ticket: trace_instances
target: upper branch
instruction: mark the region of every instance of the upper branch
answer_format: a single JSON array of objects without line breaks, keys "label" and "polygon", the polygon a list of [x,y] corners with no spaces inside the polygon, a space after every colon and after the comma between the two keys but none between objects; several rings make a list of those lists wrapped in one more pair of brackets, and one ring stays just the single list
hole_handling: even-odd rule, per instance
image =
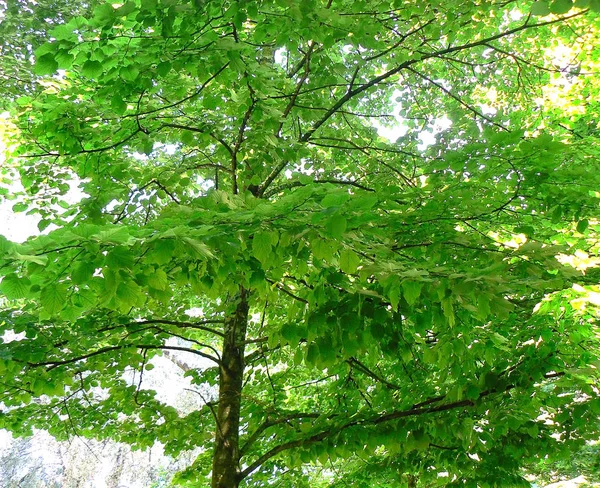
[{"label": "upper branch", "polygon": [[580,12],[575,14],[548,21],[530,24],[527,21],[521,25],[498,34],[476,41],[456,46],[450,46],[444,49],[429,53],[423,53],[419,59],[414,59],[408,60],[367,82],[347,91],[345,95],[341,98],[318,120],[313,125],[301,138],[301,142],[308,142],[316,130],[320,127],[332,116],[349,101],[364,91],[373,87],[385,80],[405,69],[413,65],[429,59],[438,57],[455,52],[462,51],[475,47],[485,45],[495,40],[503,38],[524,30],[545,26],[565,21],[584,14],[586,12]]}]

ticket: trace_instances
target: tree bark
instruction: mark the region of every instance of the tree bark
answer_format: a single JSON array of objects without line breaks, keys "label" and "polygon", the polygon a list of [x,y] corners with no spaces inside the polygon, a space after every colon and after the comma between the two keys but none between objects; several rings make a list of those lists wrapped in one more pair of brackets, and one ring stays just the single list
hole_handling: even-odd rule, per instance
[{"label": "tree bark", "polygon": [[240,478],[239,431],[241,396],[243,383],[245,342],[248,317],[248,291],[240,286],[240,291],[236,298],[235,308],[225,321],[223,347],[220,365],[219,392],[219,399],[216,422],[217,421],[213,459],[211,488],[237,488]]}]

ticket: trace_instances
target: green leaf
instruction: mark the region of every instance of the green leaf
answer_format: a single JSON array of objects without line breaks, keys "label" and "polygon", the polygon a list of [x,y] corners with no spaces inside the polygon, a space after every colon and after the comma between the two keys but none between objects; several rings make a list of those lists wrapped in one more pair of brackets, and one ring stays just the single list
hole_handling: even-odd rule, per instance
[{"label": "green leaf", "polygon": [[66,303],[67,293],[67,286],[64,284],[52,284],[42,288],[40,296],[40,302],[44,310],[52,317],[62,310]]},{"label": "green leaf", "polygon": [[127,104],[120,95],[116,94],[111,98],[111,107],[120,115],[124,114],[126,112],[127,108]]},{"label": "green leaf", "polygon": [[129,269],[133,268],[135,261],[135,256],[129,248],[121,246],[116,246],[107,252],[105,259],[106,264],[110,266],[113,269]]},{"label": "green leaf", "polygon": [[172,65],[170,62],[166,61],[158,64],[156,69],[157,73],[159,76],[164,77],[171,71]]},{"label": "green leaf", "polygon": [[252,248],[253,254],[263,265],[267,265],[271,259],[272,253],[272,235],[268,232],[260,231],[253,235],[252,244]]},{"label": "green leaf", "polygon": [[16,202],[12,207],[12,211],[16,213],[22,212],[27,210],[29,209],[29,205],[27,203],[21,202]]},{"label": "green leaf", "polygon": [[35,49],[34,54],[36,58],[37,59],[45,55],[50,53],[52,54],[56,53],[58,45],[54,43],[47,42],[42,44],[37,48]]},{"label": "green leaf", "polygon": [[324,208],[331,207],[335,207],[340,206],[350,198],[350,196],[347,192],[343,193],[337,192],[333,192],[328,194],[322,199],[321,204]]},{"label": "green leaf", "polygon": [[573,6],[573,0],[553,0],[550,6],[550,11],[555,14],[564,14],[570,11]]},{"label": "green leaf", "polygon": [[446,297],[441,302],[443,313],[447,320],[450,327],[454,327],[456,320],[453,301],[451,297]]},{"label": "green leaf", "polygon": [[401,286],[399,280],[394,279],[388,289],[387,294],[391,304],[392,310],[397,311],[399,305],[401,293]]},{"label": "green leaf", "polygon": [[127,1],[126,3],[117,9],[116,10],[116,15],[121,16],[127,16],[131,13],[135,11],[136,11],[137,7],[135,2],[133,1]]},{"label": "green leaf", "polygon": [[353,251],[349,249],[343,249],[340,253],[340,269],[344,272],[350,274],[355,273],[360,263],[360,259],[358,255]]},{"label": "green leaf", "polygon": [[161,269],[156,269],[148,279],[148,283],[151,287],[159,290],[163,290],[167,289],[168,285],[168,279],[167,275],[165,271]]},{"label": "green leaf", "polygon": [[74,59],[73,54],[72,56],[68,50],[61,49],[56,53],[55,59],[57,63],[57,67],[61,69],[68,69],[72,66]]},{"label": "green leaf", "polygon": [[116,297],[122,311],[127,311],[133,307],[141,307],[145,302],[146,298],[140,286],[130,280],[119,283],[117,288]]},{"label": "green leaf", "polygon": [[420,295],[423,284],[422,282],[402,281],[402,286],[404,298],[405,298],[409,305],[413,305],[417,299]]},{"label": "green leaf", "polygon": [[582,233],[584,233],[585,232],[589,225],[589,221],[587,219],[583,219],[579,221],[576,228],[577,232]]},{"label": "green leaf", "polygon": [[29,279],[25,277],[20,277],[14,273],[5,276],[0,283],[0,292],[7,298],[11,300],[25,298],[29,296],[29,290],[31,286],[31,283]]},{"label": "green leaf", "polygon": [[75,284],[80,285],[90,281],[95,271],[96,267],[93,262],[84,261],[77,264],[74,268],[71,274],[71,281]]},{"label": "green leaf", "polygon": [[327,231],[332,237],[337,238],[341,238],[345,232],[347,227],[347,223],[346,219],[342,216],[338,214],[329,219],[326,223],[326,227]]},{"label": "green leaf", "polygon": [[316,365],[319,358],[319,351],[318,347],[315,343],[311,343],[308,347],[306,351],[306,356],[305,360],[308,365]]},{"label": "green leaf", "polygon": [[103,71],[103,65],[99,61],[93,60],[88,60],[82,65],[81,70],[84,76],[94,79],[100,77]]},{"label": "green leaf", "polygon": [[477,317],[483,320],[489,315],[491,311],[490,308],[490,304],[488,296],[482,293],[477,296]]},{"label": "green leaf", "polygon": [[213,259],[215,258],[215,255],[207,245],[199,240],[188,237],[184,237],[182,240],[189,245],[194,252],[199,256],[204,258]]},{"label": "green leaf", "polygon": [[537,1],[532,4],[531,9],[531,14],[535,16],[544,16],[548,15],[553,12],[551,11],[547,1],[546,1],[540,0],[542,1]]},{"label": "green leaf", "polygon": [[58,68],[58,63],[55,59],[55,55],[52,53],[48,53],[36,59],[35,66],[34,70],[35,74],[40,75],[40,76],[54,74]]},{"label": "green leaf", "polygon": [[119,74],[124,80],[129,81],[131,82],[136,80],[139,74],[139,69],[134,65],[128,65],[123,67],[119,70]]},{"label": "green leaf", "polygon": [[94,235],[93,238],[97,241],[101,243],[120,244],[126,244],[130,241],[131,237],[128,228],[125,226],[117,226],[117,225],[101,231]]},{"label": "green leaf", "polygon": [[3,256],[7,255],[14,249],[15,245],[5,237],[2,235],[0,235],[0,258]]},{"label": "green leaf", "polygon": [[43,266],[47,264],[48,260],[48,255],[40,255],[22,254],[17,252],[13,252],[14,258],[24,262],[29,262],[37,264]]},{"label": "green leaf", "polygon": [[316,238],[311,241],[311,245],[312,251],[315,257],[327,261],[331,261],[333,257],[334,249],[332,243],[320,238]]}]

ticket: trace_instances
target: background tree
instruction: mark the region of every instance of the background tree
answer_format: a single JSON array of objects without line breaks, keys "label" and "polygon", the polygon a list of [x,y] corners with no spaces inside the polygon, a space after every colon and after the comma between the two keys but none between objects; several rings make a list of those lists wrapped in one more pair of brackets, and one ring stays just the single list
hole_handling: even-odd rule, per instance
[{"label": "background tree", "polygon": [[[62,439],[72,434],[113,439],[144,449],[159,440],[172,455],[200,446],[205,450],[176,480],[196,487],[210,476],[213,488],[243,486],[344,486],[527,485],[519,473],[523,463],[545,457],[559,458],[598,434],[596,278],[581,271],[596,265],[598,190],[595,84],[598,1],[555,0],[551,2],[249,1],[144,0],[93,5],[93,16],[76,16],[48,32],[48,42],[35,50],[35,91],[5,92],[18,145],[4,166],[5,178],[17,175],[24,189],[13,208],[40,214],[43,235],[18,245],[0,237],[3,305],[0,328],[22,335],[1,348],[4,410],[0,425],[24,436],[37,426]],[[184,416],[144,386],[144,374],[161,351],[186,364],[198,356],[206,366],[186,368],[193,383],[206,386],[204,407]],[[399,128],[405,133],[394,142],[379,136],[376,127]],[[86,195],[74,205],[64,199],[73,181]],[[434,134],[434,145],[422,144],[425,133]],[[561,93],[563,102],[551,103],[552,93]]]}]

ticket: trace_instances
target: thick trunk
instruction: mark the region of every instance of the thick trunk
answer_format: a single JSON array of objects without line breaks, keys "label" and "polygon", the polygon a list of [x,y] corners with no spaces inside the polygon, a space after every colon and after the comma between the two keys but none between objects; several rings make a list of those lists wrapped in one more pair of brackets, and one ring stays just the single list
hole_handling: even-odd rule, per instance
[{"label": "thick trunk", "polygon": [[238,487],[240,470],[239,461],[239,430],[241,397],[244,369],[244,350],[248,317],[248,293],[246,289],[240,288],[240,292],[236,299],[235,310],[226,320],[224,328],[224,335],[220,369],[219,396],[212,475],[212,488],[234,488]]}]

